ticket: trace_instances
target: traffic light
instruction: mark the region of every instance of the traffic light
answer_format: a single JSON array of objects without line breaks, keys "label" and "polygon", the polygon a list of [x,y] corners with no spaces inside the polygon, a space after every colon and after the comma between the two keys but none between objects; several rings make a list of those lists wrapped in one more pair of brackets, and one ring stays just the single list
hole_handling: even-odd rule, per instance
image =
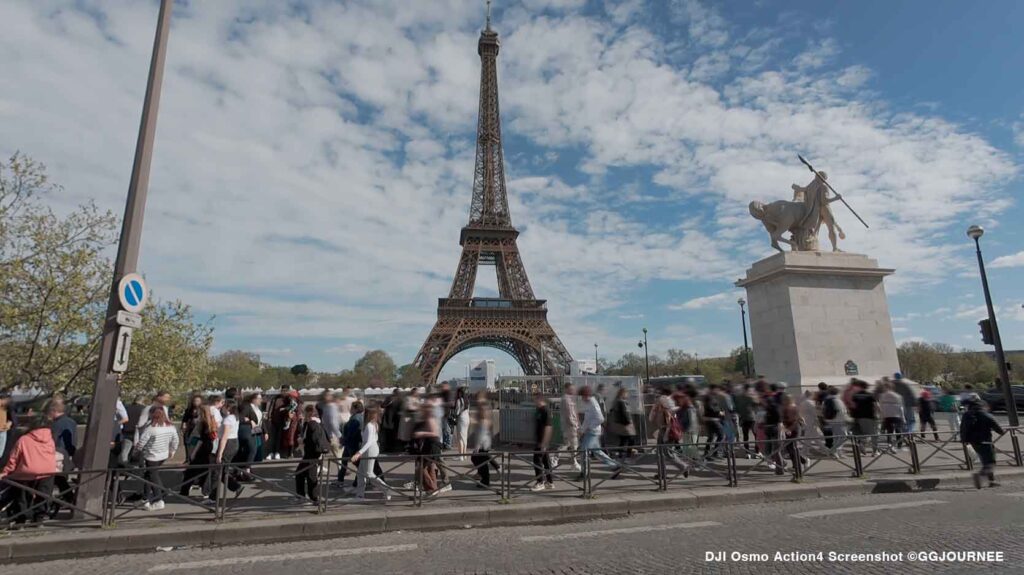
[{"label": "traffic light", "polygon": [[994,345],[994,340],[992,328],[991,323],[989,319],[984,319],[978,322],[982,338],[983,343],[987,345]]}]

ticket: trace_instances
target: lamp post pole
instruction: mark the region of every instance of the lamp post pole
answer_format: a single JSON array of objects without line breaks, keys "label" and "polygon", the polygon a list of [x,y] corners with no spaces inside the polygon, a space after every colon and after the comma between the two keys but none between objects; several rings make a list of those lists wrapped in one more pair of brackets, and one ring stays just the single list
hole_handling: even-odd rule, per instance
[{"label": "lamp post pole", "polygon": [[743,336],[744,350],[744,374],[748,380],[751,376],[752,371],[751,366],[751,361],[748,343],[746,319],[745,318],[745,310],[746,300],[740,297],[737,301],[741,310],[741,320]]},{"label": "lamp post pole", "polygon": [[595,375],[599,375],[599,370],[598,349],[598,344],[594,342],[595,354]]},{"label": "lamp post pole", "polygon": [[[114,359],[118,326],[115,315],[120,308],[117,292],[118,281],[125,275],[137,269],[157,119],[173,0],[161,0],[134,160],[113,274],[103,332],[92,401],[82,449],[81,469],[107,469],[114,428],[115,406],[119,392],[117,375],[111,371]],[[80,486],[78,496],[78,504],[89,513],[100,513],[104,494],[104,481],[89,481]]]},{"label": "lamp post pole", "polygon": [[649,359],[647,339],[647,335],[648,331],[647,328],[643,328],[643,341],[638,343],[638,347],[643,347],[645,354],[645,383],[649,384],[650,374]]},{"label": "lamp post pole", "polygon": [[1019,422],[1005,357],[988,283],[983,257],[980,248],[980,239],[984,233],[984,229],[980,226],[974,225],[967,230],[967,235],[974,240],[976,247],[976,252],[987,310],[992,333],[992,338],[995,349],[996,356],[1009,422],[1011,426],[1018,426]]}]

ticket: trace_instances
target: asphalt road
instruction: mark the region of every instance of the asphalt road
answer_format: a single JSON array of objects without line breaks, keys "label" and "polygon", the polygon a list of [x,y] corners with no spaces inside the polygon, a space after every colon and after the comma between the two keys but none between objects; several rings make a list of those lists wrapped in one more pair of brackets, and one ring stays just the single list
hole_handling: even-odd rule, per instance
[{"label": "asphalt road", "polygon": [[[37,575],[42,572],[109,575],[147,573],[225,575],[335,574],[440,573],[787,573],[976,573],[982,570],[1003,573],[1024,573],[1024,537],[1020,533],[1024,499],[1024,482],[1012,482],[990,490],[943,489],[911,494],[874,495],[646,514],[620,519],[556,525],[398,533],[319,541],[172,551],[5,566],[0,569],[5,575]],[[909,562],[908,553],[921,551],[1002,552],[1002,562]],[[829,553],[903,553],[902,561],[829,561]],[[775,552],[823,553],[822,560],[788,561],[774,556]],[[731,553],[768,554],[768,560],[733,561]],[[708,561],[707,553],[725,552],[725,561]]]}]

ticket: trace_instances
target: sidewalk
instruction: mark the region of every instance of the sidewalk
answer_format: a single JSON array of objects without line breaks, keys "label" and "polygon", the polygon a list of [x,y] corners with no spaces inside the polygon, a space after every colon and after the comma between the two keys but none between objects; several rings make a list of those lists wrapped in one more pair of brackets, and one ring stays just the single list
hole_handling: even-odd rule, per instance
[{"label": "sidewalk", "polygon": [[[609,480],[609,472],[594,463],[592,474],[592,498],[581,498],[581,490],[568,482],[556,481],[557,489],[535,493],[529,491],[533,474],[532,465],[512,459],[508,470],[512,496],[504,501],[498,493],[479,488],[468,478],[453,475],[469,471],[470,463],[451,462],[454,490],[426,500],[420,508],[397,498],[386,504],[379,493],[367,492],[367,501],[358,503],[342,498],[340,490],[331,489],[326,512],[319,515],[311,504],[296,503],[289,495],[293,461],[270,465],[261,474],[262,478],[239,499],[229,499],[224,522],[215,522],[210,511],[188,504],[169,501],[164,512],[148,513],[126,505],[119,509],[116,527],[110,529],[62,523],[10,533],[0,540],[0,561],[31,561],[58,557],[151,551],[158,547],[209,546],[363,535],[390,531],[450,529],[532,523],[551,523],[618,516],[647,512],[873,493],[973,487],[969,472],[961,469],[953,455],[937,450],[919,475],[910,475],[901,453],[883,456],[869,465],[865,478],[853,478],[845,462],[814,458],[801,483],[793,483],[789,474],[778,476],[754,460],[737,459],[738,486],[729,487],[723,474],[725,462],[712,463],[684,478],[670,467],[668,491],[658,491],[651,477],[656,471],[655,464],[642,461],[623,473],[623,479]],[[401,485],[403,479],[412,477],[412,464],[383,465],[392,485]],[[997,470],[1000,478],[1024,477],[1024,470],[1001,463]],[[571,478],[564,465],[560,470],[563,480]]]}]

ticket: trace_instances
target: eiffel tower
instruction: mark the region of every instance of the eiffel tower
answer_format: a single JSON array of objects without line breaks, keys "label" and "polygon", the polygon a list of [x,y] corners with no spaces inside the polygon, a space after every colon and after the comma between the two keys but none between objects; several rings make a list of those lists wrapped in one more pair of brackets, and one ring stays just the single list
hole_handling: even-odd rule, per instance
[{"label": "eiffel tower", "polygon": [[[508,205],[501,139],[496,64],[499,47],[498,34],[490,28],[489,1],[487,23],[479,38],[478,47],[482,68],[474,182],[469,222],[461,231],[460,242],[462,253],[449,295],[439,299],[437,320],[414,361],[427,384],[434,383],[446,362],[460,352],[473,347],[490,347],[503,350],[516,359],[526,375],[546,375],[567,373],[572,359],[547,320],[546,300],[537,299],[529,282],[517,245],[518,231],[512,226]],[[473,298],[477,270],[480,265],[495,266],[499,292],[499,298]]]}]

